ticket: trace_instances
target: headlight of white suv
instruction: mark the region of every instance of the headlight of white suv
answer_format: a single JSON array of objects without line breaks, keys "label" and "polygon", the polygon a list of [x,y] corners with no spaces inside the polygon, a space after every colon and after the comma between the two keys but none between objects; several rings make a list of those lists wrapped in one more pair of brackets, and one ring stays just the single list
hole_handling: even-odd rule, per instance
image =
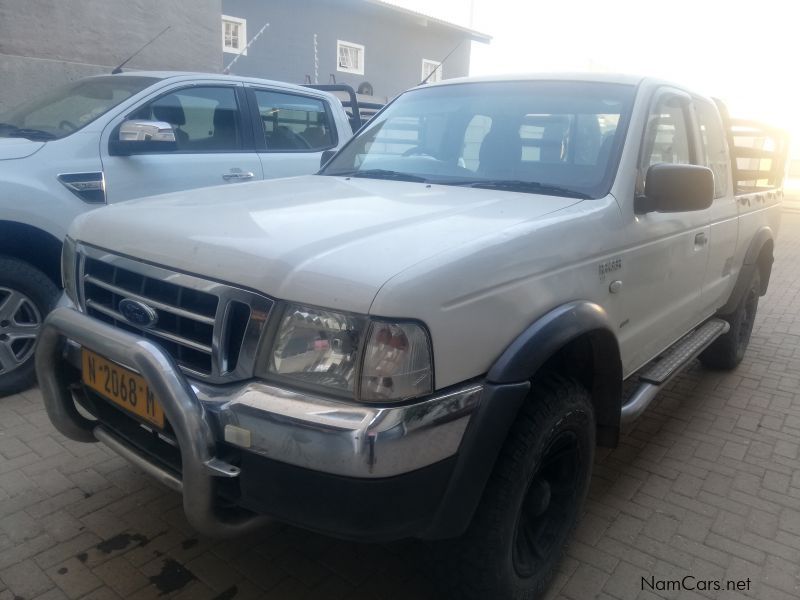
[{"label": "headlight of white suv", "polygon": [[343,395],[367,402],[397,401],[429,394],[433,388],[433,374],[429,336],[424,327],[415,323],[372,320],[368,317],[291,304],[285,311],[270,351],[266,375]]},{"label": "headlight of white suv", "polygon": [[62,246],[61,265],[61,269],[62,285],[68,297],[73,303],[78,304],[76,287],[77,285],[76,275],[77,265],[76,242],[70,238],[66,237]]}]

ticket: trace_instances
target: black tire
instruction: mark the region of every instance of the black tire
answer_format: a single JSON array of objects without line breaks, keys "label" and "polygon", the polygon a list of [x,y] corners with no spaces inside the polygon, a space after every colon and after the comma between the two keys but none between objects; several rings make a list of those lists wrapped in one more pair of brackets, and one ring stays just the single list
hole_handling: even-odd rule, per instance
[{"label": "black tire", "polygon": [[595,449],[595,423],[589,393],[574,380],[548,374],[534,381],[531,393],[508,435],[470,527],[462,538],[439,543],[435,549],[437,577],[446,598],[531,600],[540,597],[546,590],[554,575],[565,546],[577,522],[589,485]]},{"label": "black tire", "polygon": [[25,390],[35,383],[34,352],[36,339],[43,320],[55,305],[59,293],[58,289],[46,275],[31,265],[14,258],[0,256],[0,397]]},{"label": "black tire", "polygon": [[737,367],[743,359],[749,343],[761,293],[761,279],[759,270],[755,269],[747,288],[735,311],[729,315],[722,316],[730,325],[729,331],[715,340],[709,347],[700,354],[699,358],[702,364],[708,368],[720,370],[731,370]]}]

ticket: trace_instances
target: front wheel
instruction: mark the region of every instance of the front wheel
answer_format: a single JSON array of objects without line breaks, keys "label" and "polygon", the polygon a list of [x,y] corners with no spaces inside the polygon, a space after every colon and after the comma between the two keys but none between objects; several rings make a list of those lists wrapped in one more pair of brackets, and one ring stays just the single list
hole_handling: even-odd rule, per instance
[{"label": "front wheel", "polygon": [[509,433],[471,525],[462,539],[442,543],[438,551],[441,582],[446,596],[471,599],[487,598],[525,600],[537,598],[545,592],[554,574],[566,542],[575,526],[587,492],[592,468],[595,444],[595,423],[589,393],[574,380],[554,375],[549,375],[535,380],[531,393]]},{"label": "front wheel", "polygon": [[34,267],[22,261],[8,257],[0,257],[0,397],[8,395],[28,388],[35,382],[34,355],[36,340],[41,329],[44,318],[54,306],[58,295],[58,290],[48,277]]}]

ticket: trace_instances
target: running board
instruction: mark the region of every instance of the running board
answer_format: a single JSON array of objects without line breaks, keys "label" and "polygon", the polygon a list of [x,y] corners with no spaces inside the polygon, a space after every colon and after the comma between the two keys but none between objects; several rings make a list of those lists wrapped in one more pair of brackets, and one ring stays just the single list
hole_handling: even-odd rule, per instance
[{"label": "running board", "polygon": [[695,358],[716,339],[727,332],[730,327],[729,322],[719,319],[711,319],[686,336],[682,338],[660,356],[649,363],[633,376],[639,382],[632,394],[625,400],[621,410],[621,421],[623,425],[630,423],[640,416],[664,385],[687,366]]}]

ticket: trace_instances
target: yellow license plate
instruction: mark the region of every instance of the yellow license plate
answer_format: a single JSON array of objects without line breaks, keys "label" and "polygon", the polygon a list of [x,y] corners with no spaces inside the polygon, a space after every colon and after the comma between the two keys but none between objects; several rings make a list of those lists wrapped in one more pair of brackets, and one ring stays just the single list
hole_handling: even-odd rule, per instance
[{"label": "yellow license plate", "polygon": [[84,348],[82,354],[82,379],[87,386],[120,407],[163,430],[165,420],[162,407],[151,391],[144,378],[132,371],[118,365]]}]

